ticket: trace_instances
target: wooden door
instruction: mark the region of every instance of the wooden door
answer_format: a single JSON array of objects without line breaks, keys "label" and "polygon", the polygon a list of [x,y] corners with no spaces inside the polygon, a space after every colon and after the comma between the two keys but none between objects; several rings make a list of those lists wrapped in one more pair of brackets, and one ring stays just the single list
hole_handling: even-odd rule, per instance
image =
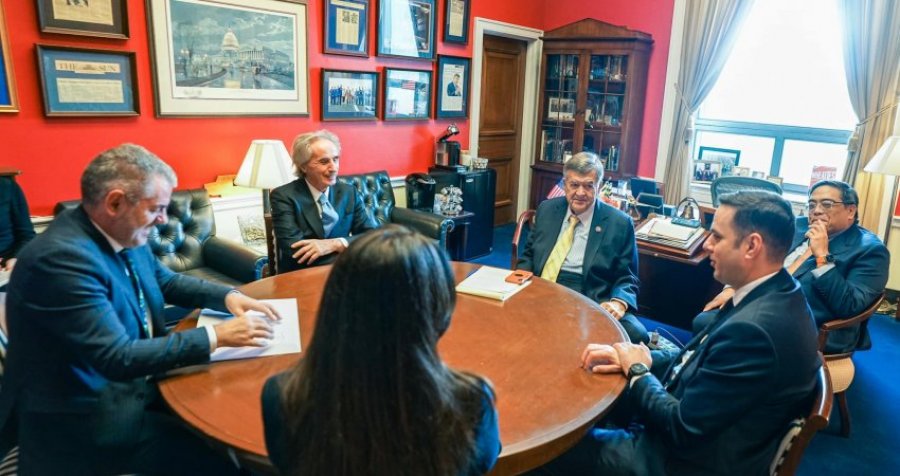
[{"label": "wooden door", "polygon": [[516,208],[519,184],[521,127],[526,45],[524,41],[486,35],[484,41],[481,97],[480,101],[479,156],[489,159],[489,166],[497,171],[494,222],[495,226],[516,221]]}]

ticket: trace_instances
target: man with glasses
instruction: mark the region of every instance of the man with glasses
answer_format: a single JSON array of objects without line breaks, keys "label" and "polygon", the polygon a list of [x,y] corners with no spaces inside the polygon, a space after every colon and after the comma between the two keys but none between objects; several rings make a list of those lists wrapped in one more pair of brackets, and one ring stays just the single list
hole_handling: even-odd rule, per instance
[{"label": "man with glasses", "polygon": [[517,268],[532,271],[543,278],[556,282],[584,295],[597,302],[621,324],[632,342],[648,342],[647,331],[631,312],[637,308],[638,278],[638,257],[633,225],[629,216],[599,200],[597,195],[603,178],[603,166],[597,154],[581,151],[566,162],[563,169],[565,196],[544,201],[537,209],[534,228],[530,234],[524,251],[517,264]]},{"label": "man with glasses", "polygon": [[[877,236],[859,226],[857,214],[858,194],[850,185],[840,181],[827,180],[818,182],[811,187],[808,204],[808,217],[798,217],[791,250],[784,262],[785,267],[801,285],[818,326],[831,320],[849,318],[865,310],[883,291],[887,283],[890,259],[888,250]],[[830,332],[825,353],[843,353],[855,348],[866,349],[871,346],[868,332],[861,333],[858,326]],[[706,306],[704,312],[718,308],[734,294],[733,289],[727,288]],[[713,314],[703,313],[694,320],[694,332],[701,330]]]}]

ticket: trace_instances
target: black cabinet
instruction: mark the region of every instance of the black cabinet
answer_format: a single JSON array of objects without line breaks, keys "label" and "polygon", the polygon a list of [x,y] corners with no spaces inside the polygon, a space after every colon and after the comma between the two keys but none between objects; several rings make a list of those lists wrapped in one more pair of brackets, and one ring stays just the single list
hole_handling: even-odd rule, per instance
[{"label": "black cabinet", "polygon": [[[458,260],[468,260],[489,254],[492,250],[494,207],[494,202],[496,183],[496,171],[492,169],[476,170],[461,172],[433,167],[428,171],[437,183],[436,190],[439,194],[441,189],[447,186],[456,186],[462,190],[463,204],[463,210],[474,214],[469,220],[465,236],[465,243],[461,243],[461,255],[452,257]],[[462,234],[454,231],[448,239],[453,250],[454,240],[462,240]]]}]

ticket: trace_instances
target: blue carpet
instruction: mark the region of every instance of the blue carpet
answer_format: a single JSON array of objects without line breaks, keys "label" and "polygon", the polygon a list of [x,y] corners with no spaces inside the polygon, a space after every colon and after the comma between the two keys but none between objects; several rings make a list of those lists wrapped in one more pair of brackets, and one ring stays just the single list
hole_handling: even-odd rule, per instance
[{"label": "blue carpet", "polygon": [[[830,426],[818,434],[807,449],[798,472],[798,476],[830,476],[892,474],[895,467],[900,461],[900,437],[896,434],[900,425],[900,413],[896,409],[900,401],[900,382],[897,378],[896,364],[900,353],[900,322],[886,315],[874,315],[870,322],[869,327],[873,342],[872,350],[854,353],[856,373],[853,383],[847,393],[848,404],[852,420],[851,438],[844,438],[839,435],[840,413],[835,405]],[[494,228],[493,252],[472,262],[503,268],[510,268],[511,242],[515,224],[509,224]],[[640,318],[649,331],[658,331],[669,340],[686,342],[691,335],[686,331],[647,319]],[[520,247],[524,248],[526,237],[523,236]]]}]

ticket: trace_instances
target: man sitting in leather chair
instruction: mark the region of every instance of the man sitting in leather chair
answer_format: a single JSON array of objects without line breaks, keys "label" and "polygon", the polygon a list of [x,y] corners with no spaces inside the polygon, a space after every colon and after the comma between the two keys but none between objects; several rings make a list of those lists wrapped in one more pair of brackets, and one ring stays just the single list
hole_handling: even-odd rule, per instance
[{"label": "man sitting in leather chair", "polygon": [[[884,290],[887,283],[890,259],[889,251],[877,236],[858,225],[857,206],[859,201],[857,192],[848,184],[840,181],[827,180],[818,182],[811,187],[808,204],[809,216],[796,218],[796,230],[790,251],[784,262],[785,267],[800,284],[818,326],[832,320],[853,317],[869,307]],[[867,331],[860,335],[860,325],[830,332],[824,351],[829,354],[849,352],[855,348],[866,349],[871,348],[871,342]],[[726,288],[703,309],[709,311],[720,307],[734,295],[733,288]],[[716,313],[705,312],[696,317],[693,326],[695,334],[703,329]]]},{"label": "man sitting in leather chair", "polygon": [[348,245],[359,234],[378,227],[378,223],[366,210],[361,198],[353,186],[337,182],[341,147],[338,137],[325,129],[298,135],[295,139],[292,148],[292,158],[298,179],[271,191],[272,220],[276,238],[276,256],[279,273],[331,263]]}]

